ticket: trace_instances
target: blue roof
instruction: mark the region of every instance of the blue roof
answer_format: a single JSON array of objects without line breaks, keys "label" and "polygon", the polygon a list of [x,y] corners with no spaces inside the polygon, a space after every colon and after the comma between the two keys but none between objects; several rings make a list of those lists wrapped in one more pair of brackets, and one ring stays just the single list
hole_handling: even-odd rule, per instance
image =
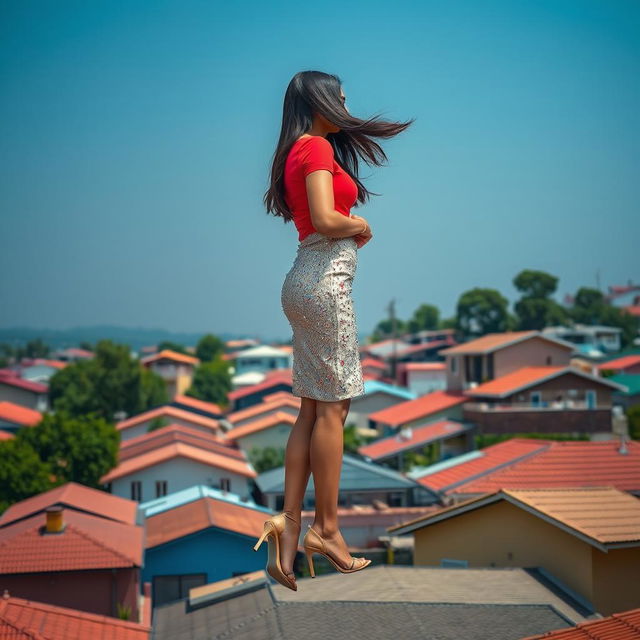
[{"label": "blue roof", "polygon": [[417,395],[405,387],[396,386],[376,380],[370,379],[364,381],[365,395],[380,392],[384,392],[408,400],[416,399]]},{"label": "blue roof", "polygon": [[[379,464],[361,459],[349,454],[344,454],[339,485],[341,491],[376,490],[397,490],[422,486],[414,480],[409,478],[404,474]],[[261,473],[255,480],[261,491],[268,494],[284,494],[284,465]],[[313,475],[310,476],[306,492],[313,491]]]},{"label": "blue roof", "polygon": [[186,489],[169,494],[166,496],[147,501],[139,504],[139,510],[143,513],[145,517],[150,517],[159,513],[170,510],[191,502],[207,497],[234,504],[266,513],[271,515],[273,511],[266,507],[257,504],[252,500],[244,501],[236,494],[209,487],[205,485],[195,485]]}]

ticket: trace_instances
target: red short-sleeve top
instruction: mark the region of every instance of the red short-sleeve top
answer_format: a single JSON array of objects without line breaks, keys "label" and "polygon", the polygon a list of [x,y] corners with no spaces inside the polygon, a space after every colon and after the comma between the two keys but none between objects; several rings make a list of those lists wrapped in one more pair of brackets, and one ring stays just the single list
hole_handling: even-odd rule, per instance
[{"label": "red short-sleeve top", "polygon": [[313,226],[310,214],[305,179],[308,174],[319,169],[329,170],[333,176],[334,206],[335,210],[350,218],[350,209],[356,201],[358,193],[357,183],[340,166],[335,160],[333,148],[330,142],[324,136],[305,136],[295,141],[290,150],[285,165],[284,174],[285,200],[293,216],[294,223],[298,231],[298,240],[301,241],[316,230]]}]

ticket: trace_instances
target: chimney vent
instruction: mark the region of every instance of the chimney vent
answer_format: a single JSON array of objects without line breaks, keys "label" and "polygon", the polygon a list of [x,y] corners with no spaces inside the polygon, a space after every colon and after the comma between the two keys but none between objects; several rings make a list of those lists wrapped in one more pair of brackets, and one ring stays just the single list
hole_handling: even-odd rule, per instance
[{"label": "chimney vent", "polygon": [[51,506],[46,509],[46,524],[45,533],[61,533],[64,529],[63,514],[64,510],[61,505],[54,505],[56,506]]}]

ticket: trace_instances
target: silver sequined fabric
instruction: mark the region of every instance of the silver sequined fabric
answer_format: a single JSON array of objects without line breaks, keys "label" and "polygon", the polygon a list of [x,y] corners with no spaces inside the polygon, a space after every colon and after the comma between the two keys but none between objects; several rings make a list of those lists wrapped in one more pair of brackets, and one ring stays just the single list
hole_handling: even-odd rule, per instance
[{"label": "silver sequined fabric", "polygon": [[285,277],[281,292],[282,308],[293,330],[293,353],[292,394],[299,397],[307,397],[323,401],[336,401],[364,394],[362,368],[359,355],[356,318],[352,298],[352,285],[357,266],[357,245],[354,238],[332,238],[315,231],[303,239],[299,244],[293,264]]}]

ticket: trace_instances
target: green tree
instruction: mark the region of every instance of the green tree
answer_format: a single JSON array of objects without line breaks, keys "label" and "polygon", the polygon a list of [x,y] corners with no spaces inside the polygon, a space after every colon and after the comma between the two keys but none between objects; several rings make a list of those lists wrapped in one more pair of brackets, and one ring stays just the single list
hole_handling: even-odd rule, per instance
[{"label": "green tree", "polygon": [[225,343],[218,337],[212,334],[206,334],[199,339],[196,348],[196,357],[202,362],[209,362],[215,360],[225,352]]},{"label": "green tree", "polygon": [[356,454],[358,453],[358,448],[366,443],[367,439],[363,437],[358,433],[357,426],[352,423],[345,425],[344,430],[343,443],[345,452]]},{"label": "green tree", "polygon": [[252,447],[252,448],[248,455],[249,460],[258,474],[271,469],[280,467],[284,465],[285,452],[285,448],[277,448],[268,446],[270,447]]},{"label": "green tree", "polygon": [[521,299],[515,303],[514,308],[517,318],[517,330],[541,330],[547,326],[565,324],[568,318],[568,314],[566,310],[549,296],[556,292],[558,278],[543,271],[531,270],[523,270],[513,280],[514,287],[522,293]]},{"label": "green tree", "polygon": [[56,485],[71,481],[95,488],[102,488],[99,479],[117,464],[117,457],[120,441],[120,435],[114,424],[95,414],[78,417],[74,417],[62,411],[54,414],[45,414],[41,422],[35,427],[24,427],[17,432],[16,439],[29,446],[36,451],[41,461],[45,462],[56,478]]},{"label": "green tree", "polygon": [[186,395],[206,401],[215,403],[222,407],[228,406],[228,394],[232,389],[232,382],[229,362],[219,357],[210,362],[204,362],[196,367],[193,379],[192,384],[185,393]]},{"label": "green tree", "polygon": [[[50,465],[42,461],[34,448],[20,437],[16,437],[8,440],[0,441],[0,513],[4,512],[11,505],[22,500],[45,491],[55,486],[52,480]],[[35,430],[35,427],[24,427],[23,429]]]},{"label": "green tree", "polygon": [[640,440],[640,405],[635,405],[627,409],[626,413],[628,420],[628,427],[629,437],[633,440]]},{"label": "green tree", "polygon": [[[371,336],[371,342],[377,342],[382,340],[391,338],[393,334],[392,320],[388,319],[384,319],[377,324]],[[404,333],[408,332],[407,324],[401,318],[396,318],[396,331],[398,336],[400,336]]]},{"label": "green tree", "polygon": [[135,359],[131,358],[129,345],[116,344],[109,340],[102,340],[96,345],[94,358],[74,363],[55,373],[49,381],[49,397],[51,405],[55,411],[64,411],[73,416],[80,416],[93,413],[112,421],[117,412],[123,412],[127,415],[135,415],[155,406],[169,401],[164,381],[156,374],[146,369]]},{"label": "green tree", "polygon": [[508,300],[496,290],[484,288],[474,288],[462,294],[459,299],[457,306],[457,329],[468,337],[475,337],[494,332],[502,332],[508,330],[509,325]]},{"label": "green tree", "polygon": [[433,330],[439,328],[439,310],[436,306],[428,304],[421,304],[414,312],[413,316],[409,320],[406,327],[407,331],[413,333],[424,330]]}]

